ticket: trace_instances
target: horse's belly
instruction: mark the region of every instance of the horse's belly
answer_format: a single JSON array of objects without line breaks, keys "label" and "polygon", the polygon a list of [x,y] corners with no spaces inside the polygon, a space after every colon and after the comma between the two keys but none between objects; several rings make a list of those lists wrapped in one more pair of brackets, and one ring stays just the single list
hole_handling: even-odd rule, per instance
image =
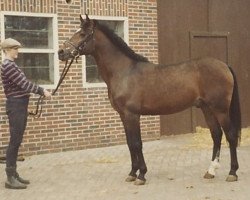
[{"label": "horse's belly", "polygon": [[173,98],[166,99],[163,98],[159,99],[147,99],[142,102],[140,103],[142,104],[133,104],[135,103],[128,104],[128,107],[132,112],[143,115],[164,115],[176,113],[184,110],[194,105],[195,100],[194,98],[190,98],[182,99],[184,98],[176,99],[171,99]]},{"label": "horse's belly", "polygon": [[140,113],[143,115],[164,115],[171,114],[175,113],[180,112],[192,106],[193,104],[193,102],[182,102],[178,104],[172,103],[167,104],[169,103],[162,104],[156,103],[153,105],[145,105],[141,107]]},{"label": "horse's belly", "polygon": [[192,80],[182,77],[182,80],[167,80],[163,83],[163,79],[156,83],[152,81],[143,82],[143,84],[134,84],[133,87],[130,87],[126,94],[130,95],[121,95],[120,99],[124,102],[125,106],[132,112],[143,115],[153,115],[170,114],[179,112],[192,106],[199,97],[199,92],[196,81]]}]

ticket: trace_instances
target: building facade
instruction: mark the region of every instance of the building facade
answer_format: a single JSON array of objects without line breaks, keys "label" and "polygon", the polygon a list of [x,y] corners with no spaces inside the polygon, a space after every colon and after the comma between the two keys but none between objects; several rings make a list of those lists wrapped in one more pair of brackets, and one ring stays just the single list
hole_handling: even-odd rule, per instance
[{"label": "building facade", "polygon": [[[88,14],[90,18],[94,18],[106,24],[125,40],[134,51],[146,57],[152,62],[157,63],[158,59],[157,5],[156,0],[73,0],[68,5],[65,0],[0,0],[0,35],[1,41],[8,37],[16,38],[24,45],[21,49],[17,62],[31,80],[48,89],[54,90],[65,63],[58,60],[57,51],[61,44],[79,29],[80,22],[79,15]],[[107,88],[98,73],[94,61],[91,57],[82,56],[71,67],[57,94],[50,99],[45,100],[42,116],[37,119],[30,117],[29,118],[20,153],[24,155],[29,155],[101,147],[127,143],[120,117],[111,106],[107,94]],[[157,139],[160,135],[160,116],[141,116],[141,123],[142,138],[144,141]],[[4,155],[9,138],[8,121],[5,111],[5,99],[2,86],[0,88],[0,155]],[[31,95],[29,110],[34,110],[37,96]],[[3,51],[0,56],[3,60]]]}]

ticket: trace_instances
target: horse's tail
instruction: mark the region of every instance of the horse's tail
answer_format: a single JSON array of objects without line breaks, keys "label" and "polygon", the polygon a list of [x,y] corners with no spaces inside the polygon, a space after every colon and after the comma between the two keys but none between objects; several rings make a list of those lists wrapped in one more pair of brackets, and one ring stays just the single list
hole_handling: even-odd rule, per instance
[{"label": "horse's tail", "polygon": [[233,127],[233,134],[238,134],[233,136],[234,137],[238,138],[237,144],[239,144],[241,137],[241,115],[240,102],[239,97],[238,86],[236,76],[232,68],[230,66],[229,68],[233,76],[234,82],[233,92],[231,102],[230,109],[229,113],[231,122]]}]

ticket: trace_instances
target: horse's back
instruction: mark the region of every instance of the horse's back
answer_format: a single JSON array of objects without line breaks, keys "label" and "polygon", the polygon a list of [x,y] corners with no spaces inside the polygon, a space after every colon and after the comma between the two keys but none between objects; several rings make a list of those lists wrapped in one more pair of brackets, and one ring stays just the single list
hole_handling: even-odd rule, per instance
[{"label": "horse's back", "polygon": [[194,105],[198,105],[201,100],[210,105],[216,102],[216,104],[223,99],[231,98],[233,83],[232,75],[226,64],[216,59],[210,58],[202,58],[167,66],[156,65],[151,63],[139,63],[132,69],[131,69],[123,79],[119,81],[120,85],[116,85],[115,95],[115,99],[121,99],[131,111],[142,114],[169,114],[178,112]]}]

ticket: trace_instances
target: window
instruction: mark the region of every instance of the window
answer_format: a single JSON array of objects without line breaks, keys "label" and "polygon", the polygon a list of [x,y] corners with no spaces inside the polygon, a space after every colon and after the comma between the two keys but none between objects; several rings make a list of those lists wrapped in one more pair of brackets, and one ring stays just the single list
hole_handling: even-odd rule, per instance
[{"label": "window", "polygon": [[1,21],[5,23],[2,24],[2,30],[1,39],[3,40],[10,37],[19,41],[22,45],[22,48],[18,51],[20,52],[18,58],[16,62],[18,65],[24,72],[29,80],[41,85],[48,86],[54,85],[58,76],[58,69],[54,66],[58,66],[58,62],[56,48],[57,43],[58,45],[57,36],[57,32],[56,15],[44,14],[36,14],[6,13],[8,12],[1,14]]},{"label": "window", "polygon": [[[100,86],[105,86],[101,77],[99,73],[98,74],[98,69],[94,59],[92,56],[88,55],[84,57],[83,63],[84,67],[83,66],[84,85],[91,87]],[[124,39],[124,41],[128,42],[128,21],[126,17],[115,17],[95,16],[89,16],[90,19],[96,19],[101,23],[105,24],[111,29],[119,36]]]}]

